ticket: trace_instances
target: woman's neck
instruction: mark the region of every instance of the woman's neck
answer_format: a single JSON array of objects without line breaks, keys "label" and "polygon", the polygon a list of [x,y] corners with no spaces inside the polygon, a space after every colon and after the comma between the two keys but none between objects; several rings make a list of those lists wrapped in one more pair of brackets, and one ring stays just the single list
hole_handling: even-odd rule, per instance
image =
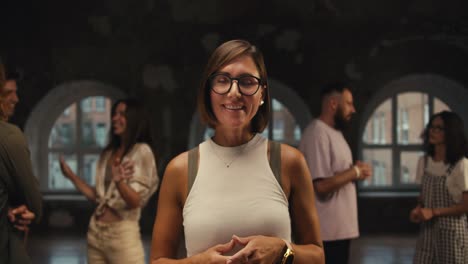
[{"label": "woman's neck", "polygon": [[124,153],[124,149],[123,145],[120,145],[119,147],[113,150],[113,154],[114,158],[122,158]]},{"label": "woman's neck", "polygon": [[115,150],[114,148],[114,155],[119,158],[122,158],[123,155],[125,150],[126,142],[123,137],[121,137],[120,144]]},{"label": "woman's neck", "polygon": [[215,130],[215,134],[212,139],[215,143],[222,146],[231,147],[237,146],[245,144],[251,140],[254,137],[255,133],[253,133],[248,130],[249,131],[243,130],[232,130],[234,129],[225,130],[218,128]]},{"label": "woman's neck", "polygon": [[433,160],[436,161],[445,161],[446,159],[446,148],[445,144],[439,144],[434,146],[434,153]]}]

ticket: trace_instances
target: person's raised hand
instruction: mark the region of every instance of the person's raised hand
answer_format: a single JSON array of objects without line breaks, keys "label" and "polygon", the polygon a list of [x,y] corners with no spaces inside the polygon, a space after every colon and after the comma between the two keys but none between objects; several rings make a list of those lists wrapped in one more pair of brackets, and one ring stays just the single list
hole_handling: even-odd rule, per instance
[{"label": "person's raised hand", "polygon": [[113,163],[112,166],[112,179],[117,183],[123,180],[125,180],[133,177],[134,171],[134,164],[133,162],[128,160],[121,163],[119,158],[116,158]]},{"label": "person's raised hand", "polygon": [[70,167],[69,166],[65,161],[62,155],[60,155],[59,160],[60,166],[60,170],[61,168],[62,173],[66,178],[71,179],[73,174],[74,174]]}]

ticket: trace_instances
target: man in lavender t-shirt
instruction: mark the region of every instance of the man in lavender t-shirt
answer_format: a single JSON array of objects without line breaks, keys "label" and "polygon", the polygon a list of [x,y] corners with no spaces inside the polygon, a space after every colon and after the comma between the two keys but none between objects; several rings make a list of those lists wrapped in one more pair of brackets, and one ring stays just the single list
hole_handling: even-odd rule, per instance
[{"label": "man in lavender t-shirt", "polygon": [[321,227],[321,234],[324,241],[326,264],[344,264],[348,263],[350,240],[359,236],[357,210],[357,202],[355,181],[367,179],[371,176],[371,169],[369,165],[359,161],[353,162],[351,151],[341,131],[349,124],[352,115],[355,111],[352,94],[348,85],[337,83],[325,87],[321,92],[321,112],[319,118],[312,121],[304,131],[299,147],[306,159],[312,176],[316,197],[316,205]]}]

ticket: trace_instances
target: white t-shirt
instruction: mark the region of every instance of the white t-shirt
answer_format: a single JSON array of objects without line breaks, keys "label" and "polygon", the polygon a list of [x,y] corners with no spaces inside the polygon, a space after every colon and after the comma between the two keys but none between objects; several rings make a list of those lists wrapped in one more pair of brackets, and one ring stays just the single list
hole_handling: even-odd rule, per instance
[{"label": "white t-shirt", "polygon": [[[461,200],[463,191],[468,191],[468,158],[464,158],[456,163],[447,179],[446,185],[449,192],[454,202],[459,203]],[[432,175],[437,176],[442,176],[446,175],[447,169],[449,168],[449,164],[447,164],[442,161],[434,161],[431,156],[427,158],[427,164],[425,167],[425,158],[424,156],[419,159],[417,167],[417,173],[416,178],[417,182],[421,183],[421,180],[425,172],[425,170]]]},{"label": "white t-shirt", "polygon": [[[353,161],[351,151],[346,141],[341,132],[329,126],[318,118],[310,123],[304,132],[300,143],[299,148],[303,153],[307,162],[313,179],[327,178],[348,169],[353,165]],[[323,241],[331,241],[345,239],[355,238],[359,236],[357,211],[357,205],[356,188],[354,183],[350,182],[342,187],[326,199],[322,200],[316,195],[316,202],[317,212],[319,217],[322,237]]]}]

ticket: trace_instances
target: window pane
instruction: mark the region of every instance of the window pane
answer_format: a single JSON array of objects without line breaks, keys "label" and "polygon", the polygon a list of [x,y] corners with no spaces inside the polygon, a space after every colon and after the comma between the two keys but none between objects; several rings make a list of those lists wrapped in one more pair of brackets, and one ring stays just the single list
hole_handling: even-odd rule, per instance
[{"label": "window pane", "polygon": [[294,132],[294,137],[297,142],[300,142],[301,138],[301,130],[299,126],[300,125],[296,125]]},{"label": "window pane", "polygon": [[416,184],[416,176],[417,164],[420,157],[424,154],[423,152],[411,151],[402,151],[400,157],[400,165],[401,163],[400,172],[400,182],[404,184]]},{"label": "window pane", "polygon": [[[111,125],[109,115],[110,117],[110,108],[105,109],[108,111],[101,111],[96,108],[91,108],[87,109],[83,107],[89,104],[86,102],[90,102],[97,101],[95,100],[104,97],[89,97],[81,101],[82,108],[81,131],[82,140],[81,145],[89,147],[103,147],[107,142],[107,133]],[[110,99],[105,99],[105,105],[110,105]]]},{"label": "window pane", "polygon": [[59,117],[52,128],[49,138],[48,146],[52,148],[63,147],[73,147],[76,143],[76,138],[75,134],[76,128],[76,104],[73,104],[66,109]]},{"label": "window pane", "polygon": [[96,111],[101,112],[105,112],[107,110],[108,104],[107,105],[108,100],[105,99],[107,98],[102,96],[98,96],[96,97],[95,98],[95,103]]},{"label": "window pane", "polygon": [[273,124],[273,139],[279,141],[283,141],[284,139],[284,125],[285,127],[284,120],[282,119],[277,119],[279,120],[275,120]]},{"label": "window pane", "polygon": [[[88,97],[71,105],[59,116],[54,125],[49,136],[48,171],[48,189],[55,190],[75,190],[74,185],[62,175],[58,159],[60,153],[79,153],[71,155],[63,155],[66,161],[73,171],[85,180],[89,185],[94,185],[94,176],[96,164],[99,157],[97,154],[90,154],[88,147],[92,147],[94,152],[98,149],[102,149],[107,143],[108,132],[111,127],[110,114],[111,99],[104,97],[98,96],[96,97]],[[78,163],[83,165],[78,169]]]},{"label": "window pane", "polygon": [[[59,153],[49,153],[49,167],[48,188],[54,190],[61,189],[68,189],[66,190],[74,189],[74,185],[63,175],[60,168],[59,159]],[[63,155],[65,161],[76,174],[77,172],[77,162],[76,155]]]},{"label": "window pane", "polygon": [[83,179],[89,184],[94,186],[95,184],[95,174],[97,163],[99,158],[99,154],[86,154],[85,156],[84,154],[83,171]]},{"label": "window pane", "polygon": [[91,112],[92,110],[92,97],[90,97],[83,99],[81,102],[81,108],[83,112]]},{"label": "window pane", "polygon": [[364,149],[363,153],[364,161],[372,166],[372,170],[373,174],[370,181],[364,181],[363,184],[365,186],[374,186],[378,187],[391,186],[392,184],[392,177],[393,173],[392,168],[393,168],[392,159],[392,151],[389,147],[388,149]]},{"label": "window pane", "polygon": [[379,145],[392,143],[392,118],[391,103],[391,99],[387,99],[376,109],[370,118],[367,122],[365,131],[363,137],[363,141],[368,144]]},{"label": "window pane", "polygon": [[434,98],[434,113],[437,113],[445,110],[450,111],[452,111],[451,110],[446,103],[437,98]]},{"label": "window pane", "polygon": [[105,123],[97,123],[95,128],[96,142],[99,147],[105,147],[106,143],[107,145],[108,130],[111,129],[107,127]]},{"label": "window pane", "polygon": [[428,95],[424,93],[412,92],[404,93],[398,94],[397,99],[397,131],[398,143],[403,145],[412,144],[422,144],[421,134],[424,128],[425,112],[428,108],[426,106],[428,103]]},{"label": "window pane", "polygon": [[[296,130],[297,124],[295,119],[288,109],[276,99],[272,99],[272,103],[273,117],[272,121],[273,129],[273,134],[272,139],[294,146],[297,146],[299,143],[298,137],[300,140],[300,129],[298,133],[297,128]],[[299,136],[297,135],[299,132]]]}]

